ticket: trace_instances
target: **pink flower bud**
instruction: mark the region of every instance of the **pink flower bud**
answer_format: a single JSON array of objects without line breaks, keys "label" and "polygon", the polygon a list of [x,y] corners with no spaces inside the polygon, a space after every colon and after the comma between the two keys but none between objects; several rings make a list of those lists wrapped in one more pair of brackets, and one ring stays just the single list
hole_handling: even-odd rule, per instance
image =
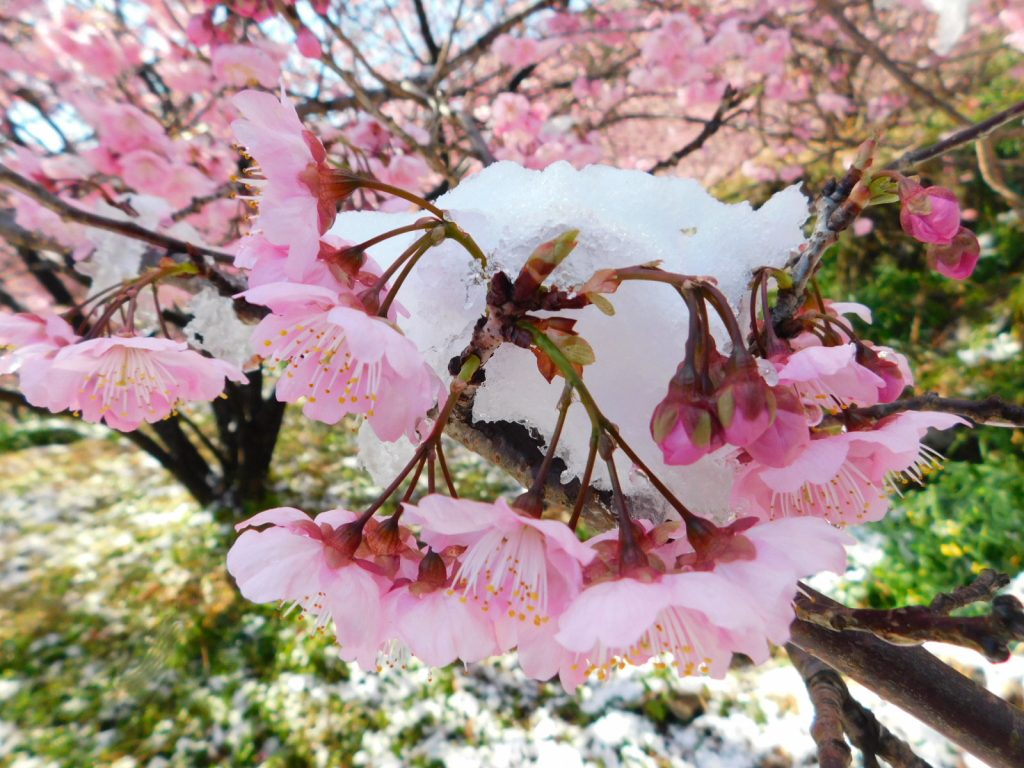
[{"label": "pink flower bud", "polygon": [[939,187],[923,187],[915,182],[903,178],[898,186],[901,203],[900,220],[903,230],[921,242],[945,245],[950,244],[960,229],[960,208],[955,196],[950,190]]},{"label": "pink flower bud", "polygon": [[792,386],[780,386],[774,389],[776,414],[774,420],[760,436],[746,447],[746,451],[759,463],[771,467],[784,467],[790,464],[801,452],[810,440],[809,417],[799,395]]},{"label": "pink flower bud", "polygon": [[297,35],[296,44],[299,51],[305,58],[319,60],[321,56],[321,45],[319,40],[313,32],[307,28],[303,27]]},{"label": "pink flower bud", "polygon": [[940,244],[932,245],[928,251],[929,262],[933,269],[947,277],[958,280],[963,280],[971,276],[974,270],[980,255],[980,245],[974,233],[961,226],[950,244]]},{"label": "pink flower bud", "polygon": [[896,400],[907,386],[913,383],[912,375],[905,357],[886,347],[877,350],[866,343],[862,343],[857,345],[856,362],[879,377],[885,384],[878,390],[878,400],[882,403],[887,403]]},{"label": "pink flower bud", "polygon": [[759,372],[756,362],[751,356],[745,355],[743,360],[737,361],[735,357],[729,359],[725,376],[716,393],[716,408],[718,417],[724,431],[724,439],[732,445],[745,446],[757,439],[771,425],[775,418],[776,404],[773,392]]},{"label": "pink flower bud", "polygon": [[673,383],[666,398],[656,407],[651,422],[651,433],[663,453],[665,463],[672,465],[690,465],[705,455],[724,445],[724,436],[711,402],[705,397]]}]

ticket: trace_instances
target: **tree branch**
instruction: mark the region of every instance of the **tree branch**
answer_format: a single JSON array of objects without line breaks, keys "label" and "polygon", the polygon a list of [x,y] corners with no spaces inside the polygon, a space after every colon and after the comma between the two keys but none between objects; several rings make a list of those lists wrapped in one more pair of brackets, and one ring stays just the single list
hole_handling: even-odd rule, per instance
[{"label": "tree branch", "polygon": [[853,418],[881,419],[890,415],[910,410],[919,411],[934,411],[954,414],[966,417],[978,425],[1009,427],[1024,427],[1024,406],[1007,402],[996,396],[990,396],[980,400],[944,397],[932,391],[921,395],[904,398],[888,403],[867,407],[852,407],[846,412]]},{"label": "tree branch", "polygon": [[[843,740],[844,732],[853,745],[863,753],[864,768],[876,768],[878,756],[895,768],[932,768],[928,763],[916,755],[908,745],[885,728],[870,711],[854,699],[842,678],[832,667],[790,643],[784,646],[794,666],[803,678],[817,715],[811,732],[819,746],[819,764],[826,766],[826,757],[822,755],[822,748],[834,744],[834,749],[845,756],[847,766],[850,759],[849,749]],[[819,742],[815,731],[824,711],[830,719],[830,741]]]},{"label": "tree branch", "polygon": [[1004,125],[1024,115],[1024,100],[989,118],[963,129],[932,145],[905,153],[885,166],[885,170],[905,171],[919,164],[943,155],[952,150],[986,137]]},{"label": "tree branch", "polygon": [[0,183],[15,189],[33,199],[65,220],[112,232],[175,252],[191,255],[208,256],[221,263],[233,263],[235,257],[225,252],[197,245],[141,227],[133,222],[112,219],[75,207],[59,197],[51,193],[42,186],[0,164]]},{"label": "tree branch", "polygon": [[848,631],[836,632],[799,619],[791,625],[791,642],[812,655],[903,709],[994,768],[1018,768],[1024,764],[1024,711],[1004,701],[970,679],[940,661],[922,648],[893,646],[868,634]]},{"label": "tree branch", "polygon": [[413,0],[422,37],[431,57],[431,61],[436,64],[440,55],[440,49],[432,33],[422,0]]},{"label": "tree branch", "polygon": [[815,717],[811,727],[811,735],[817,745],[819,768],[848,768],[852,761],[852,753],[845,740],[842,719],[843,704],[849,694],[844,683],[828,665],[791,644],[786,644],[786,650],[793,664],[803,679],[815,711]]},{"label": "tree branch", "polygon": [[727,111],[736,106],[743,97],[741,93],[728,85],[712,118],[706,121],[698,135],[681,148],[677,150],[667,157],[657,162],[647,169],[647,172],[653,174],[659,171],[674,167],[682,159],[701,148],[709,138],[728,122]]}]

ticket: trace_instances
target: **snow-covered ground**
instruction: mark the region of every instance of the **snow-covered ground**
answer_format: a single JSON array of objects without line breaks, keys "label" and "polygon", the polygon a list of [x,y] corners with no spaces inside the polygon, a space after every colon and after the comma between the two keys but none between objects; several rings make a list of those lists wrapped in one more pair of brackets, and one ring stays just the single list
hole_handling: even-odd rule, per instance
[{"label": "snow-covered ground", "polygon": [[[435,672],[419,667],[371,674],[340,663],[322,638],[305,638],[301,626],[237,600],[215,549],[224,544],[224,527],[200,510],[148,460],[121,442],[91,439],[69,446],[53,446],[0,455],[0,766],[96,765],[138,766],[247,765],[471,766],[750,768],[783,768],[817,764],[808,730],[813,713],[800,678],[781,655],[761,668],[737,668],[726,679],[682,678],[655,669],[626,669],[606,683],[590,684],[574,696],[523,677],[511,659]],[[909,716],[853,683],[855,696],[935,767],[980,766]],[[988,665],[975,654],[946,647],[933,649],[1001,695],[1023,700],[1024,656],[1002,665]],[[879,555],[868,542],[855,551],[854,579]]]}]

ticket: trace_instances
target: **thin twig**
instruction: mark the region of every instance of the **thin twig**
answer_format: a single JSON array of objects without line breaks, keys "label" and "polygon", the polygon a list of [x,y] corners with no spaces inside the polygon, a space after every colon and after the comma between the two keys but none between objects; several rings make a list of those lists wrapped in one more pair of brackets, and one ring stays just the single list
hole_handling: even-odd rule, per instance
[{"label": "thin twig", "polygon": [[1024,406],[1007,402],[996,396],[990,396],[980,400],[943,397],[933,391],[921,395],[900,399],[892,402],[868,407],[856,407],[848,409],[847,414],[855,418],[881,419],[894,414],[906,411],[932,411],[956,414],[967,418],[979,425],[1011,427],[1024,426]]},{"label": "thin twig", "polygon": [[115,220],[75,207],[59,197],[51,193],[39,184],[18,174],[0,163],[0,184],[8,186],[28,196],[58,215],[61,219],[112,232],[178,253],[208,256],[219,262],[232,264],[235,258],[230,254],[191,243],[142,227],[131,221]]},{"label": "thin twig", "polygon": [[958,131],[938,142],[929,146],[906,152],[885,166],[885,170],[904,171],[914,166],[945,154],[952,150],[978,140],[989,135],[1002,126],[1024,115],[1024,100],[989,118]]}]

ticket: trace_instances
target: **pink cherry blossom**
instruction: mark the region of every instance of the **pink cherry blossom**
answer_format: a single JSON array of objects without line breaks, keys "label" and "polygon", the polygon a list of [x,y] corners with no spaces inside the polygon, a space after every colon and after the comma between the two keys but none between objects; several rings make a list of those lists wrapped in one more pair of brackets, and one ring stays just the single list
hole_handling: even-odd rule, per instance
[{"label": "pink cherry blossom", "polygon": [[732,445],[745,446],[755,441],[769,428],[776,418],[776,400],[772,389],[763,378],[753,357],[746,355],[739,359],[734,355],[725,368],[725,375],[715,392],[716,411],[722,428],[725,441]]},{"label": "pink cherry blossom", "polygon": [[774,467],[784,467],[791,463],[806,446],[810,439],[809,427],[812,421],[796,390],[791,386],[780,385],[772,389],[775,401],[775,417],[771,424],[754,440],[744,447],[745,451],[759,463]]},{"label": "pink cherry blossom", "polygon": [[110,337],[87,340],[65,346],[56,353],[49,368],[46,383],[46,406],[52,411],[69,410],[80,412],[85,420],[94,422],[105,421],[109,426],[122,431],[132,431],[144,422],[154,422],[168,417],[182,404],[189,401],[211,401],[223,391],[226,380],[245,382],[243,371],[223,361],[205,357],[187,348],[187,344],[163,338]]},{"label": "pink cherry blossom", "polygon": [[170,147],[170,141],[163,126],[158,120],[135,106],[115,103],[95,110],[95,120],[100,139],[104,147],[115,152],[123,154],[139,149],[149,149],[167,153]]},{"label": "pink cherry blossom", "polygon": [[638,664],[671,653],[671,663],[681,675],[704,674],[716,677],[724,676],[732,655],[727,633],[757,631],[760,620],[751,610],[744,595],[728,580],[712,572],[684,572],[647,580],[625,577],[601,582],[586,588],[561,616],[555,638],[561,646],[585,659],[583,676],[595,675],[602,680],[611,669],[623,664]]},{"label": "pink cherry blossom", "polygon": [[50,408],[50,365],[59,350],[78,341],[79,337],[67,322],[57,315],[16,314],[0,313],[0,373],[18,373],[18,387],[29,403],[41,408]]},{"label": "pink cherry blossom", "polygon": [[316,35],[308,27],[303,27],[298,33],[296,39],[296,46],[301,54],[306,58],[317,60],[320,59],[322,51],[321,44]]},{"label": "pink cherry blossom", "polygon": [[340,293],[349,287],[338,280],[325,261],[318,259],[308,266],[300,275],[289,277],[287,268],[288,262],[288,247],[275,245],[258,233],[240,239],[233,265],[247,270],[248,283],[251,288],[274,283],[292,282],[321,286]]},{"label": "pink cherry blossom", "polygon": [[960,208],[955,195],[948,189],[933,186],[925,188],[913,181],[902,179],[899,186],[899,193],[901,202],[900,223],[905,232],[921,242],[949,245],[960,230]]},{"label": "pink cherry blossom", "polygon": [[750,559],[733,559],[716,565],[714,573],[731,582],[743,592],[762,620],[760,627],[763,634],[746,637],[748,645],[734,649],[749,655],[757,664],[767,659],[766,640],[777,645],[787,642],[790,635],[789,628],[794,616],[792,600],[797,590],[797,579],[825,571],[842,574],[847,564],[846,547],[855,543],[852,537],[818,518],[793,518],[763,522],[743,531],[742,536],[754,545],[754,557]]},{"label": "pink cherry blossom", "polygon": [[[429,551],[420,562],[420,576],[417,580],[396,588],[386,595],[385,600],[388,624],[414,655],[430,666],[442,667],[458,659],[465,663],[476,662],[500,652],[494,626],[490,615],[473,604],[457,589],[445,563],[439,555]],[[440,570],[437,574],[425,575],[426,570]]]},{"label": "pink cherry blossom", "polygon": [[350,192],[343,183],[334,180],[331,169],[326,162],[326,152],[322,143],[303,126],[291,102],[283,95],[280,100],[267,93],[247,90],[236,95],[232,101],[244,117],[231,123],[235,135],[257,162],[262,176],[248,179],[247,184],[259,190],[259,228],[272,244],[289,247],[288,272],[297,279],[315,260],[319,250],[319,237],[333,225],[336,214],[336,203]]},{"label": "pink cherry blossom", "polygon": [[212,53],[212,71],[219,84],[235,87],[259,85],[265,88],[273,88],[277,86],[280,75],[280,68],[266,52],[250,45],[223,45],[217,47]]},{"label": "pink cherry blossom", "polygon": [[868,406],[880,403],[880,392],[886,388],[886,381],[870,370],[857,362],[857,346],[853,343],[825,346],[819,343],[795,351],[781,363],[777,363],[780,383],[793,385],[808,402],[833,411],[851,404]]},{"label": "pink cherry blossom", "polygon": [[594,551],[578,540],[573,532],[560,521],[538,519],[516,510],[501,498],[491,504],[452,498],[434,494],[421,499],[416,506],[406,507],[407,521],[423,526],[420,537],[437,551],[450,546],[465,546],[454,581],[470,601],[484,610],[493,611],[506,620],[502,635],[511,640],[523,629],[542,626],[560,613],[582,586],[582,568],[595,557]]},{"label": "pink cherry blossom", "polygon": [[733,501],[742,514],[771,519],[805,515],[821,517],[835,524],[857,524],[881,519],[889,509],[889,492],[897,489],[897,484],[908,479],[917,483],[940,466],[941,457],[920,441],[929,428],[946,429],[966,422],[959,417],[948,414],[924,412],[905,412],[885,419],[870,429],[815,436],[788,466],[771,468],[753,460],[740,471],[733,488]]},{"label": "pink cherry blossom", "polygon": [[417,424],[435,402],[438,381],[415,346],[387,320],[367,314],[354,296],[342,294],[319,286],[275,282],[248,290],[243,296],[250,302],[267,306],[273,311],[254,329],[253,342],[256,352],[278,363],[288,363],[277,385],[277,399],[288,402],[302,401],[304,415],[332,425],[348,414],[364,415],[379,438],[391,442],[404,435],[414,436]]},{"label": "pink cherry blossom", "polygon": [[[318,630],[333,620],[342,658],[356,661],[365,668],[373,670],[384,633],[382,594],[388,583],[368,563],[355,557],[353,543],[344,533],[344,526],[356,520],[356,513],[343,509],[329,510],[312,519],[299,509],[285,507],[266,510],[236,525],[236,529],[243,532],[228,551],[227,568],[236,581],[243,596],[256,603],[281,602],[295,605],[312,617]],[[270,524],[262,530],[254,529]]]},{"label": "pink cherry blossom", "polygon": [[67,322],[58,315],[42,315],[31,313],[12,314],[7,312],[0,312],[0,373],[10,373],[18,370],[26,358],[33,357],[55,351],[78,340],[78,336]]}]

